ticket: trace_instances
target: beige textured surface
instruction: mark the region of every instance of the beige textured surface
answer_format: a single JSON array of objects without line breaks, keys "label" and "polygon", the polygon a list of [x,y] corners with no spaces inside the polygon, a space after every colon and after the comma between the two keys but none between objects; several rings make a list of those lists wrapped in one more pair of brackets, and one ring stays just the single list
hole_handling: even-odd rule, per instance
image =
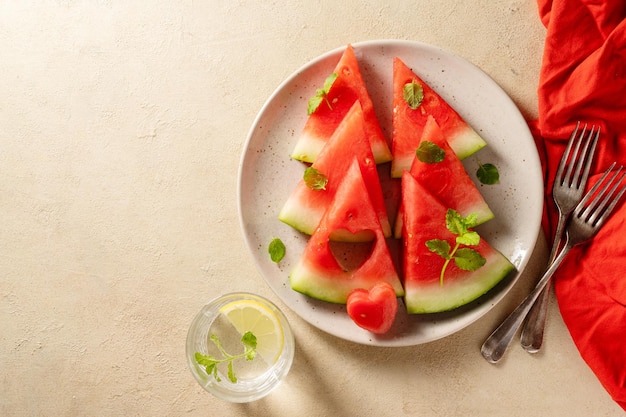
[{"label": "beige textured surface", "polygon": [[54,1],[7,1],[0,3],[0,214],[0,415],[5,416],[413,416],[622,416],[579,356],[552,302],[545,350],[532,357],[515,345],[499,366],[488,365],[478,353],[481,342],[526,292],[545,261],[545,244],[540,242],[528,272],[500,305],[477,323],[449,338],[417,347],[389,349],[360,346],[328,336],[286,310],[297,337],[296,361],[284,385],[265,399],[246,405],[232,405],[215,399],[198,387],[185,366],[184,341],[189,322],[205,301],[221,293],[244,289],[265,295],[281,305],[258,274],[244,246],[236,213],[236,180],[238,163],[247,131],[263,102],[286,76],[315,56],[350,42],[388,38],[410,39],[435,44],[463,56],[486,71],[509,93],[527,117],[536,117],[536,87],[544,34],[533,2],[519,0],[327,1]]}]

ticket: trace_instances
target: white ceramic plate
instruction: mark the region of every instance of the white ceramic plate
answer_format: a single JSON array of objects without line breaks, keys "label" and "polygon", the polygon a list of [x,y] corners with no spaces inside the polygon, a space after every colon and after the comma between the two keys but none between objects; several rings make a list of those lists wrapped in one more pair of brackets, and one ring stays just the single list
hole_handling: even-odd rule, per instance
[{"label": "white ceramic plate", "polygon": [[[488,312],[511,288],[526,265],[538,238],[543,200],[543,186],[540,164],[534,143],[526,122],[507,94],[488,76],[469,62],[436,47],[412,41],[382,40],[352,44],[382,126],[389,138],[391,130],[392,77],[392,60],[397,55],[458,111],[481,135],[489,145],[463,162],[473,178],[477,167],[477,157],[483,163],[493,163],[498,167],[501,179],[498,185],[480,187],[482,193],[497,217],[478,228],[479,233],[513,262],[518,271],[480,299],[454,311],[428,315],[407,315],[401,306],[395,325],[387,335],[377,336],[356,326],[346,314],[345,307],[315,300],[294,291],[289,286],[289,272],[302,253],[308,237],[277,220],[278,213],[304,171],[304,164],[289,157],[306,119],[307,101],[333,70],[345,47],[328,52],[302,67],[282,83],[267,101],[254,121],[245,144],[239,171],[238,198],[240,220],[247,245],[264,279],[283,302],[305,320],[322,330],[341,338],[364,344],[384,346],[403,346],[420,344],[444,337],[464,328]],[[270,260],[267,250],[269,242],[277,236],[286,244],[287,256],[277,265]]]}]

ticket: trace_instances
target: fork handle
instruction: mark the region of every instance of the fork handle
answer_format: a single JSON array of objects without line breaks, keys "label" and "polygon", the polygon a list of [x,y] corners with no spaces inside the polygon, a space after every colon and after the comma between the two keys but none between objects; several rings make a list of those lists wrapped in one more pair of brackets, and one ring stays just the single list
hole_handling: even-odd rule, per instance
[{"label": "fork handle", "polygon": [[501,324],[485,341],[481,348],[481,353],[486,360],[491,363],[497,363],[503,356],[526,316],[550,280],[552,276],[559,266],[571,248],[567,243],[532,291],[524,300]]},{"label": "fork handle", "polygon": [[542,291],[538,298],[530,310],[523,325],[520,339],[521,345],[527,353],[537,353],[541,348],[543,343],[544,331],[546,323],[551,286],[549,282]]},{"label": "fork handle", "polygon": [[[530,310],[523,325],[520,340],[522,346],[528,353],[536,353],[541,349],[543,342],[546,321],[547,317],[551,286],[549,281]],[[559,207],[560,213],[554,240],[549,257],[548,266],[554,261],[561,243],[564,228],[566,221],[569,216],[569,212],[562,212]]]}]

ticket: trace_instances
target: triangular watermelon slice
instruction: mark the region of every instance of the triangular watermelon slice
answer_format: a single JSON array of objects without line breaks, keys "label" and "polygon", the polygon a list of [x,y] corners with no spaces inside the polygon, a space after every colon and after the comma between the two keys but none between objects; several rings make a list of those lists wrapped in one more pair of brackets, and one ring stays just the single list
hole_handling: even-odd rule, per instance
[{"label": "triangular watermelon slice", "polygon": [[[411,175],[416,179],[448,208],[453,208],[465,217],[471,214],[477,214],[477,225],[493,219],[494,215],[478,189],[467,173],[462,163],[448,143],[442,131],[433,117],[429,115],[419,143],[429,142],[433,143],[443,150],[445,155],[443,161],[434,163],[425,163],[414,157],[410,171]],[[402,226],[402,203],[401,203],[394,230],[394,236],[400,238]]]},{"label": "triangular watermelon slice", "polygon": [[[396,57],[393,63],[393,106],[392,123],[393,127],[392,148],[392,177],[400,178],[404,170],[409,170],[418,144],[429,115],[433,116],[441,128],[448,142],[459,158],[463,159],[484,147],[486,143],[474,130],[451,106],[409,68],[405,64],[402,60]],[[423,90],[423,99],[421,103],[416,109],[412,109],[404,98],[404,91],[405,85],[412,82],[420,84]]]},{"label": "triangular watermelon slice", "polygon": [[[392,285],[398,296],[402,296],[404,292],[393,262],[375,209],[368,195],[366,184],[357,160],[353,156],[328,210],[323,217],[318,228],[309,240],[300,261],[290,273],[290,284],[293,289],[314,298],[334,303],[345,304],[350,291],[359,288],[368,289],[378,282],[384,281]],[[375,238],[371,251],[361,265],[352,270],[345,270],[339,263],[333,254],[330,244],[330,235],[338,231],[342,233],[358,234],[364,232],[373,234]]]},{"label": "triangular watermelon slice", "polygon": [[403,260],[404,274],[405,304],[409,313],[430,313],[446,311],[462,306],[476,299],[487,292],[516,268],[505,257],[482,238],[478,246],[472,246],[487,260],[483,266],[474,271],[466,271],[459,268],[451,261],[447,267],[443,284],[440,283],[440,273],[445,261],[441,256],[430,251],[426,245],[426,241],[433,239],[447,240],[453,248],[456,236],[447,229],[445,224],[447,208],[409,173],[405,172],[402,177],[404,213],[403,240],[404,251]]},{"label": "triangular watermelon slice", "polygon": [[[357,159],[365,182],[368,193],[383,229],[385,236],[391,236],[391,229],[387,214],[386,207],[381,185],[376,166],[364,127],[363,113],[358,100],[353,105],[327,143],[316,161],[312,166],[327,177],[328,181],[325,190],[314,190],[308,187],[303,179],[298,183],[279,214],[279,219],[285,223],[309,235],[313,233],[325,212],[330,205],[351,164],[353,157]],[[345,236],[334,235],[332,239],[359,241],[371,240],[372,235],[361,234]]]},{"label": "triangular watermelon slice", "polygon": [[383,133],[375,113],[372,101],[364,81],[352,46],[348,44],[333,72],[337,76],[327,94],[327,98],[330,107],[325,100],[309,116],[293,151],[291,157],[298,160],[311,163],[315,162],[324,145],[328,140],[353,105],[355,101],[359,101],[363,111],[366,131],[376,163],[381,163],[391,161],[391,154],[386,138]]}]

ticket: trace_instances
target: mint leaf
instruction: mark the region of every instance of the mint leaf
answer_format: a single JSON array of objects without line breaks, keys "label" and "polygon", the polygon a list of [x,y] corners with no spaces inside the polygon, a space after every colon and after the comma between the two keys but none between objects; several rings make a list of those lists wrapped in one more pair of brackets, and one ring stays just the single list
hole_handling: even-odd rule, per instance
[{"label": "mint leaf", "polygon": [[218,361],[213,356],[209,355],[204,355],[199,352],[195,352],[195,358],[197,362],[201,365],[209,367],[214,367],[217,363]]},{"label": "mint leaf", "polygon": [[462,245],[470,246],[474,246],[478,245],[480,241],[480,237],[478,233],[473,231],[466,231],[464,234],[456,237],[456,242]]},{"label": "mint leaf", "polygon": [[221,382],[221,379],[217,373],[217,364],[221,362],[217,360],[217,359],[210,355],[204,355],[199,352],[195,352],[195,358],[199,365],[205,366],[206,371],[208,375],[213,375],[217,382]]},{"label": "mint leaf", "polygon": [[476,226],[478,222],[478,216],[476,213],[472,213],[465,217],[463,221],[467,231],[467,229],[468,229]]},{"label": "mint leaf", "polygon": [[303,177],[305,183],[310,189],[315,190],[325,190],[328,182],[328,178],[324,174],[320,172],[314,167],[311,166],[306,168]]},{"label": "mint leaf", "polygon": [[415,110],[420,106],[422,102],[424,97],[423,90],[423,86],[413,80],[412,82],[405,84],[403,88],[403,97],[404,99],[411,109]]},{"label": "mint leaf", "polygon": [[235,374],[232,361],[231,361],[229,362],[228,363],[228,376],[229,380],[233,383],[237,383],[237,378]]},{"label": "mint leaf", "polygon": [[439,239],[431,239],[433,240],[428,240],[425,244],[430,251],[439,255],[445,259],[448,259],[450,250],[450,245],[447,241]]},{"label": "mint leaf", "polygon": [[283,242],[278,238],[274,238],[270,243],[268,247],[268,252],[272,261],[276,263],[280,262],[284,257],[286,253],[286,248]]},{"label": "mint leaf", "polygon": [[257,346],[257,339],[255,335],[251,332],[250,331],[246,331],[243,335],[241,339],[242,343],[245,345],[243,346],[249,347],[255,349]]},{"label": "mint leaf", "polygon": [[445,151],[435,143],[428,141],[422,141],[416,151],[416,157],[422,162],[429,164],[437,163],[443,161],[445,157]]},{"label": "mint leaf", "polygon": [[309,99],[307,107],[307,111],[308,115],[310,115],[315,112],[315,111],[324,100],[324,98],[316,95],[316,96],[312,97]]},{"label": "mint leaf", "polygon": [[333,73],[327,77],[325,81],[323,86],[323,90],[326,95],[327,95],[338,76],[338,74],[337,73]]},{"label": "mint leaf", "polygon": [[455,264],[461,269],[468,271],[474,271],[478,269],[483,266],[486,262],[486,260],[480,253],[473,249],[469,248],[461,248],[456,251],[454,258]]},{"label": "mint leaf", "polygon": [[332,111],[332,106],[327,96],[338,75],[337,73],[333,73],[324,80],[323,88],[316,90],[316,95],[309,99],[307,109],[308,116],[316,111],[322,102],[325,102]]},{"label": "mint leaf", "polygon": [[489,163],[485,164],[481,164],[479,161],[479,167],[476,173],[477,177],[482,184],[493,185],[499,183],[499,173],[497,167],[494,165]]},{"label": "mint leaf", "polygon": [[448,209],[446,213],[446,226],[449,231],[453,233],[461,236],[467,233],[469,228],[474,227],[477,221],[477,215],[473,213],[464,218],[456,210],[452,209]]}]

